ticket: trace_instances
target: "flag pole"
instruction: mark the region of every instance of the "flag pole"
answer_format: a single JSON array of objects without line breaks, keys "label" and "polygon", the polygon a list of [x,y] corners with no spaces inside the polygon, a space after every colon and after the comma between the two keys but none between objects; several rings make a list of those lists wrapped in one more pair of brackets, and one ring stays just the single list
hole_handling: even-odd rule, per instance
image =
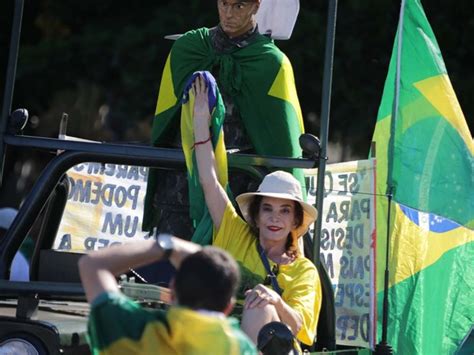
[{"label": "flag pole", "polygon": [[337,13],[337,0],[329,0],[328,5],[328,15],[326,35],[326,40],[324,66],[321,109],[321,121],[320,134],[321,146],[319,154],[319,162],[318,166],[316,206],[319,216],[316,220],[314,226],[313,251],[313,261],[315,265],[319,266],[320,260],[320,242],[322,223],[325,173],[327,157],[328,131],[329,131],[330,111],[332,84],[332,80],[334,53],[335,37]]},{"label": "flag pole", "polygon": [[385,269],[384,274],[384,289],[382,317],[382,332],[381,341],[375,346],[375,355],[393,354],[393,349],[387,340],[389,304],[388,294],[390,273],[389,268],[390,234],[391,208],[394,190],[392,171],[393,173],[393,155],[395,142],[394,135],[395,137],[396,124],[398,113],[400,90],[401,59],[403,38],[403,28],[405,5],[406,0],[402,0],[401,5],[399,19],[397,45],[397,55],[393,105],[390,126],[390,132],[388,152],[387,191],[386,189],[386,195],[388,203],[386,241]]},{"label": "flag pole", "polygon": [[323,293],[327,300],[321,311],[320,319],[325,319],[326,321],[323,327],[318,327],[318,339],[315,350],[325,349],[332,350],[336,350],[336,326],[334,300],[334,294],[328,274],[324,264],[320,260],[320,240],[322,228],[325,172],[327,159],[327,150],[330,113],[334,53],[337,13],[337,6],[338,0],[328,0],[328,8],[326,30],[326,36],[323,79],[321,106],[320,144],[316,194],[316,207],[318,211],[318,217],[314,223],[314,230],[312,247],[313,247],[312,259],[319,273],[323,286]]}]

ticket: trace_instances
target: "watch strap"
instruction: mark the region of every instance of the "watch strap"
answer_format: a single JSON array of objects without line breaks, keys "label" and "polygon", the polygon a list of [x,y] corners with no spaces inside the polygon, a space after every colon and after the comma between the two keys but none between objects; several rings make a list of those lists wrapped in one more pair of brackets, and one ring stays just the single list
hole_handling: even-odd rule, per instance
[{"label": "watch strap", "polygon": [[162,260],[168,260],[170,258],[173,251],[173,249],[163,249],[162,247],[163,253]]}]

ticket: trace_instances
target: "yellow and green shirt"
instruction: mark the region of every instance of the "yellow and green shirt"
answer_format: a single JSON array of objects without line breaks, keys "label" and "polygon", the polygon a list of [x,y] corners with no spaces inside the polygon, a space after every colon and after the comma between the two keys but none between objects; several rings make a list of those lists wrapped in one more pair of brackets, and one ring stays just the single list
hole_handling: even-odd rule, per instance
[{"label": "yellow and green shirt", "polygon": [[256,348],[246,335],[240,329],[237,320],[232,318],[223,319],[212,315],[204,314],[182,307],[172,307],[168,310],[149,310],[142,307],[132,300],[120,293],[103,293],[92,303],[88,326],[88,338],[92,354],[110,355],[149,354],[221,354],[250,355],[257,354]]},{"label": "yellow and green shirt", "polygon": [[[316,268],[312,262],[306,258],[298,257],[293,263],[286,265],[279,265],[279,271],[277,275],[278,284],[283,291],[282,298],[289,306],[298,312],[303,320],[303,324],[297,336],[298,340],[308,345],[312,344],[315,336],[321,305],[321,288],[319,276]],[[229,203],[226,208],[219,230],[214,232],[213,245],[225,249],[234,257],[240,266],[242,279],[237,298],[242,302],[244,298],[244,292],[265,280],[267,273],[257,250],[257,240],[249,226],[236,212],[233,206]],[[269,261],[271,269],[276,264],[269,260]]]}]

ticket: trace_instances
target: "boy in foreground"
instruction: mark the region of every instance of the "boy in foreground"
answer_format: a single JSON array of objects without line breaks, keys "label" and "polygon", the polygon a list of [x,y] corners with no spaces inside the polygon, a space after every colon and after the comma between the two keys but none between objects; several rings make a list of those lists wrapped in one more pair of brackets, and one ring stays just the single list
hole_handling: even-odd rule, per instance
[{"label": "boy in foreground", "polygon": [[[240,278],[238,266],[229,254],[219,248],[211,247],[201,247],[193,243],[165,234],[160,234],[156,241],[152,240],[121,245],[99,250],[83,256],[79,262],[79,270],[88,301],[91,305],[88,329],[89,341],[92,354],[207,354],[211,353],[228,354],[257,354],[256,348],[246,335],[239,329],[237,320],[225,317],[232,311]],[[175,305],[166,310],[147,310],[119,292],[116,276],[125,273],[131,268],[136,268],[166,258],[176,267],[177,271],[171,287]]]}]

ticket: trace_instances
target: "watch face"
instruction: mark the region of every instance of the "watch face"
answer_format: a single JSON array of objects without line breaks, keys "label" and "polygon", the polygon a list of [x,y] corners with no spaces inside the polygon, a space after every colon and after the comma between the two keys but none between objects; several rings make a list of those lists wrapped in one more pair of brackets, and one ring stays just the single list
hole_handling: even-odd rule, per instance
[{"label": "watch face", "polygon": [[172,250],[173,248],[173,242],[170,234],[160,234],[157,241],[160,246],[163,250]]}]

